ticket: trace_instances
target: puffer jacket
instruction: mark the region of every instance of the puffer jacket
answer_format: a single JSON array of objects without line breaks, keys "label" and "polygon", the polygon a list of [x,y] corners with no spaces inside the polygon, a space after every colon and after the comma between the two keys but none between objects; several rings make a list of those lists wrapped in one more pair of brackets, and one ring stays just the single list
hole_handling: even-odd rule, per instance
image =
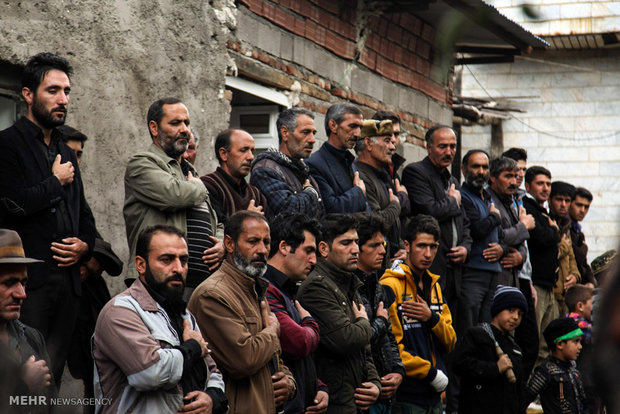
[{"label": "puffer jacket", "polygon": [[[436,405],[441,395],[429,384],[436,378],[438,369],[445,373],[444,355],[452,350],[456,343],[456,336],[452,323],[451,313],[443,298],[441,289],[438,283],[439,276],[427,271],[423,276],[424,291],[420,293],[413,278],[410,268],[405,264],[400,264],[394,270],[388,269],[380,279],[380,283],[385,287],[385,292],[389,307],[390,322],[406,372],[406,376],[396,393],[396,400],[425,406]],[[402,301],[413,300],[417,301],[417,295],[421,296],[427,303],[432,313],[430,319],[424,322],[406,317],[401,310]]]}]

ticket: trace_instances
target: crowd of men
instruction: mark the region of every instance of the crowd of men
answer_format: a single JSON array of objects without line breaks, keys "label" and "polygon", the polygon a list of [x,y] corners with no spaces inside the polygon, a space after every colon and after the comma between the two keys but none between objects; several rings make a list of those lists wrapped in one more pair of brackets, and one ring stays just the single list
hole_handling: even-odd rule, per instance
[{"label": "crowd of men", "polygon": [[[104,270],[112,276],[122,273],[122,263],[98,233],[85,196],[79,165],[86,136],[64,124],[69,102],[71,67],[65,58],[44,52],[31,58],[25,68],[22,91],[29,113],[0,134],[0,209],[0,281],[0,344],[9,363],[1,368],[19,379],[18,384],[1,381],[4,395],[56,395],[67,359],[73,376],[84,379],[86,395],[94,398],[101,412],[284,413],[425,413],[458,412],[459,384],[451,352],[469,328],[491,320],[493,299],[498,285],[518,288],[526,298],[528,311],[514,334],[525,379],[549,353],[542,332],[552,320],[567,313],[563,293],[574,284],[596,286],[581,225],[594,198],[587,189],[552,180],[551,172],[541,166],[527,166],[527,151],[514,147],[493,160],[485,150],[468,150],[462,160],[463,184],[449,172],[458,146],[454,129],[436,125],[426,132],[427,157],[411,163],[395,152],[400,143],[401,119],[394,113],[381,110],[365,121],[361,110],[350,103],[335,103],[325,113],[326,142],[316,149],[314,113],[300,107],[283,110],[276,121],[279,145],[255,156],[254,137],[242,129],[226,129],[216,136],[213,147],[220,167],[204,175],[193,166],[201,142],[190,126],[190,110],[177,98],[158,99],[148,109],[146,119],[151,146],[130,158],[126,168],[124,215],[127,239],[134,266],[125,291],[111,299],[101,275]],[[447,391],[445,407],[440,396]]]}]

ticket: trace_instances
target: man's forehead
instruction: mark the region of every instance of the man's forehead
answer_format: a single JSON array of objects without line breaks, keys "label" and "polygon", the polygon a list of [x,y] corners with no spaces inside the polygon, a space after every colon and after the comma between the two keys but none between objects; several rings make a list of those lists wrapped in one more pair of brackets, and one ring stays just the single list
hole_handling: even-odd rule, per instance
[{"label": "man's forehead", "polygon": [[334,240],[354,240],[358,239],[357,229],[350,229],[347,231],[337,236],[336,236]]},{"label": "man's forehead", "polygon": [[59,86],[70,86],[70,80],[68,75],[64,72],[60,70],[56,69],[51,69],[44,74],[41,80],[40,86],[47,87],[52,85]]},{"label": "man's forehead", "polygon": [[262,233],[266,232],[268,235],[270,230],[267,222],[263,220],[257,218],[251,217],[246,217],[243,221],[241,234],[251,235],[255,235],[258,233]]},{"label": "man's forehead", "polygon": [[4,282],[4,281],[17,275],[23,275],[23,277],[27,277],[27,265],[22,263],[4,263],[0,265],[0,283]]},{"label": "man's forehead", "polygon": [[189,118],[189,112],[186,106],[182,103],[176,103],[174,104],[164,104],[162,107],[164,117],[183,118]]},{"label": "man's forehead", "polygon": [[179,254],[179,250],[184,250],[187,255],[188,248],[185,239],[176,234],[172,234],[161,232],[155,232],[152,237],[149,248],[149,251],[158,254],[156,255],[165,254],[169,252],[172,254]]},{"label": "man's forehead", "polygon": [[544,174],[538,174],[534,177],[534,181],[537,182],[551,182],[551,179],[547,176]]},{"label": "man's forehead", "polygon": [[343,121],[340,123],[348,123],[352,122],[359,123],[361,124],[363,120],[363,116],[361,114],[349,113],[345,113],[343,117]]},{"label": "man's forehead", "polygon": [[235,130],[230,134],[231,145],[243,147],[248,146],[254,146],[254,139],[248,132],[240,130]]}]

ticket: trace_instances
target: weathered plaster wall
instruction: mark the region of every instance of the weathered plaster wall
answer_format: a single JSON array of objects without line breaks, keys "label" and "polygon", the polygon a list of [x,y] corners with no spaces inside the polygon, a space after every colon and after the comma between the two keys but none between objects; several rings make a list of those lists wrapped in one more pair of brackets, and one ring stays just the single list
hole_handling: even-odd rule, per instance
[{"label": "weathered plaster wall", "polygon": [[[203,137],[211,137],[228,125],[229,106],[224,97],[224,79],[228,58],[225,44],[229,30],[235,24],[225,2],[218,2],[216,10],[208,1],[181,2],[142,0],[87,0],[77,1],[47,0],[35,2],[3,2],[0,8],[0,60],[23,65],[31,55],[44,51],[50,51],[69,58],[75,69],[67,124],[82,130],[88,136],[83,163],[83,172],[86,195],[96,219],[98,229],[125,261],[128,257],[122,208],[124,197],[123,177],[126,163],[131,155],[147,148],[150,143],[145,121],[147,108],[154,100],[166,96],[178,96],[189,108],[192,122]],[[122,278],[107,279],[114,293],[123,287]],[[198,157],[198,167],[201,172],[212,169],[205,157]],[[203,146],[210,146],[205,138]]]},{"label": "weathered plaster wall", "polygon": [[[528,150],[528,165],[543,165],[551,171],[554,180],[563,180],[589,189],[594,194],[594,201],[583,226],[590,249],[589,260],[607,250],[617,248],[620,235],[620,76],[617,69],[620,64],[620,52],[616,49],[604,51],[547,52],[535,54],[529,59],[518,59],[512,64],[478,65],[470,66],[473,76],[468,69],[463,69],[463,95],[485,98],[513,97],[511,106],[527,111],[503,123],[504,149],[517,145]],[[470,148],[490,148],[490,127],[463,127],[463,153]]]}]

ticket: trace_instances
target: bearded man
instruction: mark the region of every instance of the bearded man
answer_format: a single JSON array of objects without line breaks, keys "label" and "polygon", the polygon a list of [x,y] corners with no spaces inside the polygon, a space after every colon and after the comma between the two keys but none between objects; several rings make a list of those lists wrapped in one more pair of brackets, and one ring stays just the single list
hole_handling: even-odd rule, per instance
[{"label": "bearded man", "polygon": [[21,310],[21,321],[43,333],[52,364],[53,376],[59,386],[75,325],[79,300],[81,293],[80,260],[89,257],[95,244],[95,228],[93,215],[86,202],[77,158],[73,150],[63,143],[57,127],[64,124],[70,99],[72,68],[66,59],[50,53],[41,53],[32,57],[24,69],[22,81],[22,95],[28,107],[27,115],[0,134],[0,227],[15,230],[21,237],[26,255],[40,261],[30,266],[28,285],[26,289],[27,298]]},{"label": "bearded man", "polygon": [[93,340],[93,354],[95,362],[95,394],[99,413],[134,412],[149,412],[166,413],[189,412],[213,414],[226,412],[227,408],[223,378],[210,355],[193,316],[185,310],[185,303],[182,299],[188,267],[188,249],[185,237],[180,230],[171,226],[159,225],[146,228],[138,237],[135,264],[139,277],[130,288],[110,300],[102,310],[98,319]]},{"label": "bearded man", "polygon": [[227,255],[220,268],[197,287],[190,299],[188,307],[196,316],[200,328],[209,342],[215,360],[226,378],[226,393],[230,403],[230,414],[243,413],[273,413],[296,395],[296,386],[293,376],[280,359],[281,348],[279,339],[280,325],[276,316],[271,312],[265,296],[269,283],[262,277],[267,269],[267,256],[270,250],[270,228],[263,214],[251,211],[243,210],[229,216],[225,226],[224,243]]},{"label": "bearded man", "polygon": [[154,102],[148,110],[147,123],[152,140],[152,144],[147,151],[136,154],[129,160],[125,175],[125,201],[123,211],[131,257],[134,256],[138,235],[147,227],[158,224],[165,224],[180,228],[187,236],[189,251],[189,265],[186,298],[191,294],[191,290],[203,280],[219,265],[224,255],[224,249],[220,240],[222,236],[216,214],[210,203],[206,189],[194,167],[182,157],[187,149],[190,138],[190,116],[187,108],[178,98],[164,98]]},{"label": "bearded man", "polygon": [[491,315],[490,308],[501,270],[500,260],[508,251],[507,247],[500,244],[501,215],[491,200],[491,195],[485,187],[489,179],[489,156],[484,150],[475,149],[467,152],[462,161],[462,171],[465,177],[465,181],[461,187],[462,203],[470,223],[470,234],[473,241],[468,261],[463,264],[464,270],[462,275],[458,317],[456,321],[456,333],[464,333],[468,328],[476,325],[481,322],[490,322]]}]

